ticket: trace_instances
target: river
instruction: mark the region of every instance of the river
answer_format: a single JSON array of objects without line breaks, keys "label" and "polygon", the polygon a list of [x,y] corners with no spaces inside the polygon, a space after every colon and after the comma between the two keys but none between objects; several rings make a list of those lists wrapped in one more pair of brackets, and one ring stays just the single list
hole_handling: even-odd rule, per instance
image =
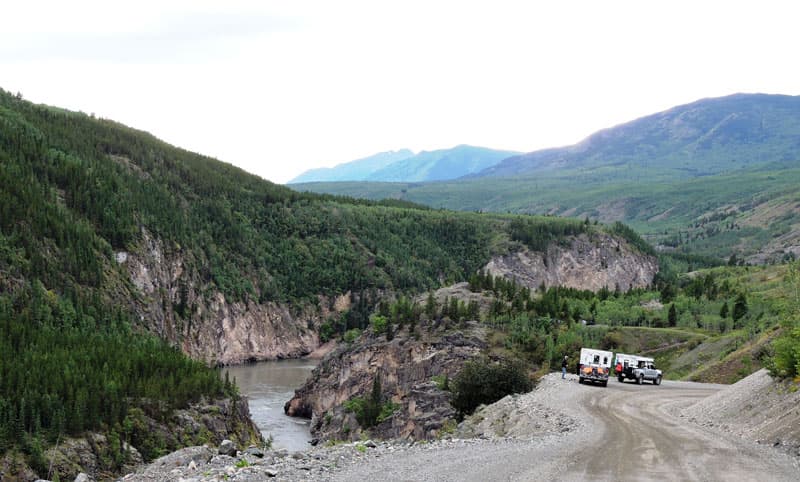
[{"label": "river", "polygon": [[292,452],[308,449],[310,436],[308,419],[289,417],[284,414],[284,404],[294,395],[294,391],[301,386],[317,364],[317,360],[281,360],[226,367],[231,379],[235,378],[241,394],[248,397],[251,416],[265,438],[272,436],[274,448],[285,449]]}]

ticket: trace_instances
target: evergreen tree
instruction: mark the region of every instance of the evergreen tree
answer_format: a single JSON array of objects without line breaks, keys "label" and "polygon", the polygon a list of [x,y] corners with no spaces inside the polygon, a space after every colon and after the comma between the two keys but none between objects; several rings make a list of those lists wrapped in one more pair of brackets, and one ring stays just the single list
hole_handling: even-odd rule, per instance
[{"label": "evergreen tree", "polygon": [[722,319],[726,319],[728,317],[729,313],[729,308],[728,303],[729,302],[725,301],[722,306],[719,314]]},{"label": "evergreen tree", "polygon": [[394,329],[391,320],[387,320],[387,322],[385,332],[386,341],[392,341],[394,337]]},{"label": "evergreen tree", "polygon": [[424,312],[428,320],[432,320],[436,317],[438,308],[436,300],[432,291],[430,291],[427,296],[426,303],[424,308]]},{"label": "evergreen tree", "polygon": [[661,298],[661,302],[666,304],[667,303],[671,303],[674,299],[676,295],[676,290],[675,286],[671,283],[665,283],[661,288],[660,292]]},{"label": "evergreen tree", "polygon": [[739,322],[746,315],[748,311],[748,306],[746,298],[743,293],[739,293],[735,301],[732,313],[732,318],[735,324]]},{"label": "evergreen tree", "polygon": [[459,301],[456,297],[450,298],[450,306],[448,310],[449,315],[454,321],[458,321],[460,313],[459,306]]},{"label": "evergreen tree", "polygon": [[674,327],[677,326],[677,311],[674,303],[673,302],[670,306],[668,313],[668,323],[670,327]]}]

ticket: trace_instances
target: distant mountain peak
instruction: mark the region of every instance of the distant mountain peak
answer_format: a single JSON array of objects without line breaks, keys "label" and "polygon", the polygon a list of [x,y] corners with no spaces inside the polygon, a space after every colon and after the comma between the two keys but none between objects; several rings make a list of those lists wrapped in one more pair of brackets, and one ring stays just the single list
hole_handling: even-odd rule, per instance
[{"label": "distant mountain peak", "polygon": [[[783,152],[800,144],[800,96],[738,93],[723,97],[709,98],[678,106],[599,131],[572,146],[540,150],[506,159],[472,177],[505,177],[523,175],[534,175],[538,172],[569,168],[594,168],[609,165],[648,163],[666,169],[674,169],[697,175],[715,174],[731,169],[731,162],[735,161],[740,166],[761,162],[770,150]],[[766,146],[774,147],[765,151]]]},{"label": "distant mountain peak", "polygon": [[478,172],[499,162],[507,157],[519,154],[518,152],[497,150],[484,147],[478,147],[465,144],[460,144],[451,148],[427,151],[423,150],[416,154],[407,149],[385,152],[359,160],[340,164],[332,168],[312,169],[294,179],[289,183],[314,182],[353,181],[404,182],[434,181],[455,179]]},{"label": "distant mountain peak", "polygon": [[397,161],[414,156],[414,152],[408,149],[404,148],[402,149],[385,151],[363,158],[352,161],[340,163],[333,167],[327,167],[311,169],[304,172],[287,183],[291,184],[309,182],[359,181],[367,179],[369,175]]}]

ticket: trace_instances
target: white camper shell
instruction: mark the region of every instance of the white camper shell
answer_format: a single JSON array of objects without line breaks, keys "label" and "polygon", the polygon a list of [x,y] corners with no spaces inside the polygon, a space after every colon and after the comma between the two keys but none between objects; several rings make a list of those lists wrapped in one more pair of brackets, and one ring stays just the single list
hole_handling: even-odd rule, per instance
[{"label": "white camper shell", "polygon": [[649,357],[645,357],[634,355],[617,354],[615,366],[620,368],[620,371],[616,373],[619,382],[623,382],[627,379],[630,379],[641,385],[645,381],[650,381],[655,385],[660,385],[662,380],[662,371],[656,368],[654,359]]},{"label": "white camper shell", "polygon": [[605,386],[607,385],[613,356],[612,352],[603,350],[588,348],[582,348],[578,365],[578,369],[579,383],[586,381],[598,382]]}]

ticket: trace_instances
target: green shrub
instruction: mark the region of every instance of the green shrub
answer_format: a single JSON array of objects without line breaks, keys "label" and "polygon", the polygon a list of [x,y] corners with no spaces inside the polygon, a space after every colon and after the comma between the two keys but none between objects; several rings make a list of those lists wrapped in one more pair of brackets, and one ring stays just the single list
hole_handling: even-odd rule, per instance
[{"label": "green shrub", "polygon": [[773,342],[773,356],[767,360],[767,367],[771,375],[778,378],[792,378],[797,376],[800,371],[800,327],[795,327],[782,335]]},{"label": "green shrub", "polygon": [[444,391],[450,391],[450,383],[449,376],[445,374],[446,375],[436,375],[430,378],[432,381],[436,383],[438,389]]},{"label": "green shrub", "polygon": [[361,332],[361,330],[360,330],[356,328],[346,331],[343,338],[346,343],[352,343],[360,336]]},{"label": "green shrub", "polygon": [[376,420],[377,423],[380,423],[392,416],[400,407],[400,405],[396,404],[391,401],[389,401],[382,404],[379,414]]},{"label": "green shrub", "polygon": [[332,322],[330,320],[321,324],[319,329],[320,337],[320,341],[324,343],[328,341],[332,338],[335,333],[335,328]]},{"label": "green shrub", "polygon": [[370,320],[374,334],[380,334],[385,332],[387,328],[388,319],[384,316],[378,315],[373,315]]},{"label": "green shrub", "polygon": [[490,404],[510,394],[531,391],[532,385],[525,370],[521,364],[508,360],[493,362],[485,358],[479,358],[466,363],[453,382],[453,395],[451,404],[457,411],[461,418],[471,413],[481,404]]},{"label": "green shrub", "polygon": [[373,381],[373,385],[371,394],[369,398],[359,397],[352,398],[344,403],[345,409],[355,414],[356,419],[363,428],[370,428],[390,417],[400,407],[389,400],[384,403],[381,385],[380,376],[377,374]]}]

